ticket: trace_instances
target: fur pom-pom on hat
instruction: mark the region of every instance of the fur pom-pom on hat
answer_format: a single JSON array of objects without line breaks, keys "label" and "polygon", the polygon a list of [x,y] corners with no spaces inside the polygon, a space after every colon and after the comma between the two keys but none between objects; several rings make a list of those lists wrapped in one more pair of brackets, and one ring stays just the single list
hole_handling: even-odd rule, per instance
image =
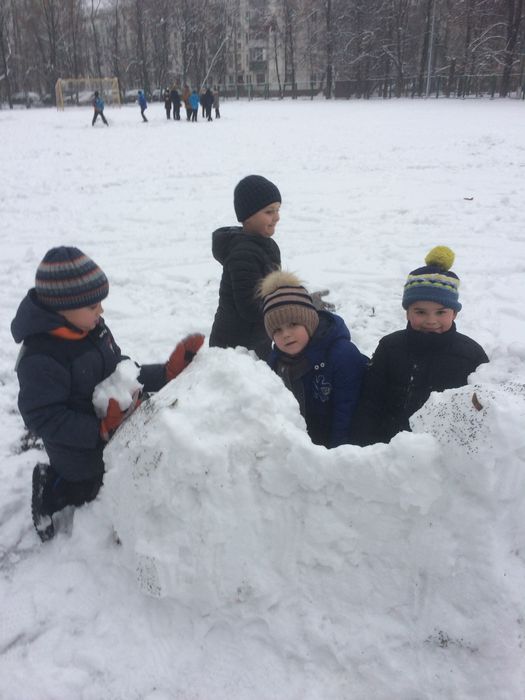
[{"label": "fur pom-pom on hat", "polygon": [[319,323],[319,315],[313,304],[311,296],[301,282],[292,272],[277,270],[266,276],[261,282],[259,288],[259,295],[263,300],[263,311],[265,328],[269,337],[273,338],[275,331],[284,325],[292,323],[305,326],[310,337],[315,333]]},{"label": "fur pom-pom on hat", "polygon": [[432,301],[459,312],[462,307],[459,301],[459,289],[460,281],[457,275],[450,270],[455,258],[454,252],[446,246],[436,246],[430,250],[425,258],[426,266],[418,268],[409,273],[404,289],[402,301],[403,308],[407,309],[412,304],[419,301]]}]

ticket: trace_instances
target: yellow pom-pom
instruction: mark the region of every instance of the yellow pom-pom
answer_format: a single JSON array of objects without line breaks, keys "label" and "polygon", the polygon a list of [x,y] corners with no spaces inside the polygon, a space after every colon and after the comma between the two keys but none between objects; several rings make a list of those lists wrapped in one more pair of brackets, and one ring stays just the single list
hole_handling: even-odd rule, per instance
[{"label": "yellow pom-pom", "polygon": [[454,262],[455,256],[454,252],[448,246],[437,246],[430,250],[425,259],[425,263],[430,266],[431,265],[436,266],[444,270],[449,270],[452,266]]}]

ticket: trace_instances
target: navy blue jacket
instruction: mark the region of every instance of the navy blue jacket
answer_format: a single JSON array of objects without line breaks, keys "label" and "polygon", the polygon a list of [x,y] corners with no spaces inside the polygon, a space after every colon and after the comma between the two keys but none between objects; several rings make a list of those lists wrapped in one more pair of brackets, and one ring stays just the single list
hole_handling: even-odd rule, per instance
[{"label": "navy blue jacket", "polygon": [[[100,437],[100,421],[95,414],[92,398],[96,385],[113,373],[118,363],[124,358],[109,329],[101,318],[97,327],[86,335],[78,334],[78,339],[66,339],[49,334],[54,330],[64,327],[78,332],[64,317],[39,305],[34,290],[30,290],[21,303],[10,328],[16,343],[23,342],[16,368],[20,387],[18,406],[27,428],[42,439],[52,466],[65,480],[78,481],[98,477],[103,471],[102,452],[105,444]],[[164,364],[142,366],[138,379],[147,391],[158,391],[166,382]]]},{"label": "navy blue jacket", "polygon": [[369,365],[364,379],[362,393],[352,430],[352,442],[363,446],[379,442],[389,442],[394,435],[403,430],[410,430],[409,417],[422,407],[433,391],[441,391],[466,385],[468,377],[479,365],[489,361],[486,353],[478,343],[467,336],[458,332],[454,323],[448,332],[440,334],[416,331],[408,324],[406,329],[392,333],[381,339]]},{"label": "navy blue jacket", "polygon": [[223,270],[219,292],[219,302],[212,328],[209,342],[210,346],[225,347],[243,346],[256,352],[259,357],[266,360],[271,350],[271,342],[266,333],[263,320],[261,300],[256,297],[256,291],[259,281],[269,273],[279,268],[281,260],[279,247],[272,238],[246,232],[240,227],[224,227],[213,232],[212,239],[212,253],[216,260],[222,264]]},{"label": "navy blue jacket", "polygon": [[268,362],[274,371],[281,376],[286,386],[293,392],[299,403],[301,413],[305,419],[307,430],[312,442],[330,448],[349,443],[352,417],[358,401],[362,378],[364,374],[367,359],[351,341],[350,333],[343,319],[335,314],[325,311],[319,311],[320,323],[309,343],[300,355],[291,358],[274,346]]}]

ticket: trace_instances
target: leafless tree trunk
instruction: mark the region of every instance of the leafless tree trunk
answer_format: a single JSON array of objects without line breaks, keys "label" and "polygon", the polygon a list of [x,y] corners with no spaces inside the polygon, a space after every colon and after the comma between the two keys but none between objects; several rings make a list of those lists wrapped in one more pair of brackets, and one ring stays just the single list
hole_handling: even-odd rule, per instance
[{"label": "leafless tree trunk", "polygon": [[502,78],[500,92],[500,97],[506,97],[509,91],[511,72],[516,59],[516,48],[521,24],[523,16],[523,0],[506,0],[507,8],[507,23],[506,42],[504,54]]},{"label": "leafless tree trunk", "polygon": [[13,107],[11,92],[11,85],[9,65],[10,53],[9,45],[8,22],[8,8],[5,0],[0,0],[0,54],[2,69],[2,75],[0,75],[0,86],[3,82],[5,86],[7,101],[11,110]]}]

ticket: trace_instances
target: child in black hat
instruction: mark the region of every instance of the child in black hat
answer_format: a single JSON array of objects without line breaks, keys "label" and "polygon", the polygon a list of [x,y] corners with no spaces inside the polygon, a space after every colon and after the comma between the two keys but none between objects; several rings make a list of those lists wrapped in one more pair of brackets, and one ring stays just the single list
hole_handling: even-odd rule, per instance
[{"label": "child in black hat", "polygon": [[271,342],[265,331],[260,300],[256,295],[258,285],[263,277],[280,266],[281,259],[279,247],[272,238],[280,217],[281,195],[276,185],[260,175],[249,175],[238,183],[234,191],[234,207],[238,222],[242,222],[242,227],[226,227],[216,230],[212,235],[212,254],[223,267],[219,293],[219,301],[210,337],[210,346],[225,347],[243,346],[254,351],[262,359],[266,359],[271,349]]},{"label": "child in black hat", "polygon": [[420,409],[433,391],[441,391],[466,385],[468,377],[479,365],[489,361],[486,353],[478,343],[457,331],[454,321],[462,307],[459,301],[459,278],[450,269],[454,261],[454,252],[446,246],[437,246],[430,251],[425,259],[426,265],[411,272],[405,283],[402,302],[408,321],[406,329],[392,333],[381,339],[369,365],[363,385],[363,390],[353,429],[352,442],[363,446],[378,442],[389,442],[394,435],[403,430],[410,430],[409,417]]},{"label": "child in black hat", "polygon": [[264,323],[268,336],[275,343],[268,362],[297,400],[312,442],[330,448],[349,443],[352,418],[357,404],[367,358],[363,356],[351,341],[349,331],[342,318],[330,312],[316,309],[312,297],[292,273],[276,270],[263,279],[260,286],[260,294],[263,300]]},{"label": "child in black hat", "polygon": [[[76,248],[61,246],[48,251],[37,269],[35,285],[21,302],[10,329],[16,343],[23,342],[16,368],[20,387],[18,406],[27,428],[43,440],[50,464],[36,464],[33,473],[32,509],[34,526],[43,542],[54,536],[53,514],[69,505],[79,506],[94,499],[102,485],[104,466],[102,453],[104,446],[116,429],[137,405],[138,397],[126,411],[122,410],[115,399],[110,399],[106,416],[101,420],[96,416],[93,404],[93,391],[99,383],[113,373],[118,363],[124,358],[102,316],[103,311],[101,303],[108,295],[109,287],[105,274],[93,260]],[[204,342],[204,336],[196,334],[183,339],[176,347],[166,364],[143,365],[137,378],[147,392],[157,391],[186,367]]]}]

